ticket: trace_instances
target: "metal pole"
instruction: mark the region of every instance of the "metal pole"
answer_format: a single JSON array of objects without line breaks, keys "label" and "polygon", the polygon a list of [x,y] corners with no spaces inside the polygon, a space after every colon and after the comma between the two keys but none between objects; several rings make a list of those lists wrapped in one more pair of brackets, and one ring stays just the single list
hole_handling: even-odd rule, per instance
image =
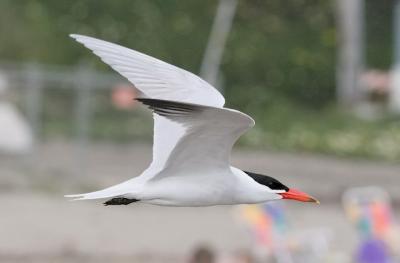
[{"label": "metal pole", "polygon": [[77,152],[76,156],[78,165],[75,167],[77,168],[76,173],[78,175],[85,175],[87,166],[88,142],[88,138],[90,123],[91,112],[90,101],[91,83],[92,85],[91,74],[92,71],[86,66],[82,65],[77,68],[76,89],[77,93],[76,108],[76,121],[77,139],[78,143],[77,148]]},{"label": "metal pole", "polygon": [[337,97],[340,104],[349,108],[355,106],[363,98],[363,92],[361,88],[360,77],[364,67],[364,0],[337,0],[337,4],[338,10],[337,19],[339,35],[339,45],[337,69]]},{"label": "metal pole", "polygon": [[393,16],[394,42],[394,51],[393,49],[394,55],[394,60],[395,66],[400,65],[400,0],[395,0],[394,3],[394,12]]},{"label": "metal pole", "polygon": [[396,113],[400,113],[400,0],[396,0],[394,3],[393,26],[394,32],[394,51],[393,49],[394,57],[394,63],[392,73],[392,77],[390,90],[389,97],[389,104],[391,111]]},{"label": "metal pole", "polygon": [[237,5],[238,0],[220,0],[214,20],[211,32],[207,45],[200,70],[200,74],[202,77],[204,79],[212,85],[216,85],[218,80],[219,70],[221,61],[225,46],[226,40],[230,31],[232,24]]},{"label": "metal pole", "polygon": [[35,64],[29,64],[26,68],[26,87],[27,91],[26,92],[26,108],[27,112],[26,112],[29,124],[32,130],[34,143],[35,145],[38,140],[40,135],[41,121],[42,92],[43,78],[42,73],[39,68],[39,65]]}]

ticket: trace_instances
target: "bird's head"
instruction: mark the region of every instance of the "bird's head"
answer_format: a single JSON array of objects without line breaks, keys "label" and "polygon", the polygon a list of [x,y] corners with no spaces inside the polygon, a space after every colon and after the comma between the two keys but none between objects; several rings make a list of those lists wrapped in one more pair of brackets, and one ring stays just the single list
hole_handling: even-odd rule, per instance
[{"label": "bird's head", "polygon": [[245,171],[245,173],[249,175],[256,182],[269,188],[270,192],[271,192],[277,195],[277,199],[286,199],[304,202],[313,202],[319,204],[319,201],[313,197],[303,192],[296,189],[290,188],[280,182],[274,178],[264,175],[257,174]]}]

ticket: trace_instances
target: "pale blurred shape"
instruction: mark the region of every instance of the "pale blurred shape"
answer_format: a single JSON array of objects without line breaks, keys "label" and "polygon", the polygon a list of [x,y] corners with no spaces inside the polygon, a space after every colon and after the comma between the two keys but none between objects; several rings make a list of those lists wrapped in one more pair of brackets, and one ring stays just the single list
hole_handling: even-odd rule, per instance
[{"label": "pale blurred shape", "polygon": [[0,73],[0,95],[1,95],[7,90],[8,84],[9,86],[8,80],[5,74],[1,72]]},{"label": "pale blurred shape", "polygon": [[390,91],[390,107],[392,111],[396,113],[400,113],[400,68],[398,67],[396,67],[393,72],[393,77],[392,75],[390,86],[391,86]]},{"label": "pale blurred shape", "polygon": [[33,142],[33,137],[31,129],[27,122],[24,118],[13,105],[7,102],[0,102],[0,151],[4,153],[16,154],[20,154],[27,153],[32,148]]}]

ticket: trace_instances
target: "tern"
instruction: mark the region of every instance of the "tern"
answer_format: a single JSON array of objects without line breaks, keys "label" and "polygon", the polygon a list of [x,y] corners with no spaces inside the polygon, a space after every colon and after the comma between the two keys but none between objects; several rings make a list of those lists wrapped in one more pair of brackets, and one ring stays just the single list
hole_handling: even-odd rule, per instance
[{"label": "tern", "polygon": [[199,77],[187,71],[137,51],[115,44],[87,36],[72,34],[70,36],[88,48],[104,62],[130,81],[143,95],[138,100],[153,111],[154,125],[153,159],[148,168],[141,174],[129,180],[99,191],[65,196],[75,200],[108,199],[103,205],[125,205],[135,202],[141,202],[165,206],[206,206],[262,203],[270,200],[289,199],[306,202],[319,202],[306,193],[288,187],[272,177],[241,170],[230,165],[230,158],[232,147],[240,136],[255,125],[255,121],[249,116],[239,111],[224,107],[225,100],[218,90]]}]

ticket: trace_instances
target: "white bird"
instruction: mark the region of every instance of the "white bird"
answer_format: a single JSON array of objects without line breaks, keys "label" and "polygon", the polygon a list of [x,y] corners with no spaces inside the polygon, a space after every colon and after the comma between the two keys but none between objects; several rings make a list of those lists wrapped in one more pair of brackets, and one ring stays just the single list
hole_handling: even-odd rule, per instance
[{"label": "white bird", "polygon": [[135,85],[145,95],[137,100],[148,106],[153,111],[154,127],[153,160],[149,167],[141,174],[129,180],[102,190],[83,194],[65,195],[76,200],[101,199],[108,198],[104,205],[125,205],[138,201],[151,204],[170,206],[205,206],[262,203],[267,201],[281,199],[291,199],[306,202],[318,202],[317,200],[302,192],[287,187],[274,178],[240,170],[230,165],[230,156],[232,148],[237,139],[255,124],[254,120],[242,112],[224,107],[225,99],[216,89],[196,75],[157,59],[119,45],[82,35],[72,35],[70,36],[91,50],[105,62]]}]

